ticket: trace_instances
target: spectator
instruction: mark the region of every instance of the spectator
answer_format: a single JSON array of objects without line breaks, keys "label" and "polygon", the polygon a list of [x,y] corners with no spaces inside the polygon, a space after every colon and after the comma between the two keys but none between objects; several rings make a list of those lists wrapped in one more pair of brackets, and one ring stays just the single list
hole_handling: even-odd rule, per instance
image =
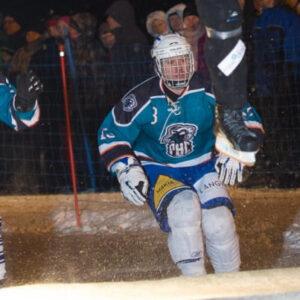
[{"label": "spectator", "polygon": [[[252,32],[253,40],[253,62],[249,73],[252,75],[251,82],[251,89],[253,100],[261,110],[267,131],[265,146],[266,163],[273,166],[282,169],[299,172],[299,165],[295,164],[300,153],[300,143],[299,139],[300,133],[296,131],[299,126],[299,113],[298,109],[299,97],[300,67],[300,41],[299,37],[300,19],[294,12],[283,6],[278,5],[276,1],[259,0],[254,2],[258,15],[255,21]],[[275,184],[282,186],[293,184],[293,180],[284,173],[282,178],[275,178]],[[281,145],[274,151],[273,145],[275,141]],[[280,173],[274,169],[273,174]],[[290,143],[295,140],[295,144]]]},{"label": "spectator", "polygon": [[166,15],[166,13],[165,12],[160,10],[156,10],[147,15],[146,24],[147,32],[154,38],[158,37],[156,36],[167,34],[169,31]]},{"label": "spectator", "polygon": [[[108,16],[106,20],[109,27],[113,31],[116,36],[117,43],[127,45],[136,43],[147,44],[146,38],[139,28],[135,25],[135,17],[134,10],[131,4],[126,0],[117,0],[107,9],[106,14]],[[125,35],[125,33],[130,33],[129,35]]]},{"label": "spectator", "polygon": [[64,101],[62,97],[62,90],[60,64],[59,61],[60,59],[57,45],[62,42],[61,32],[59,31],[58,22],[61,16],[55,15],[46,21],[45,28],[47,32],[43,36],[43,38],[33,42],[39,45],[38,50],[31,57],[29,67],[33,69],[39,74],[43,81],[45,88],[41,105],[42,112],[40,126],[37,126],[35,133],[38,138],[38,143],[37,148],[40,149],[39,170],[39,174],[44,174],[44,176],[40,176],[40,181],[39,185],[42,192],[50,193],[65,192],[70,192],[70,181],[68,176],[69,168],[69,164],[67,158],[67,151],[65,131]]},{"label": "spectator", "polygon": [[186,6],[184,3],[179,3],[172,7],[166,12],[168,24],[171,32],[176,33],[182,33],[183,27],[183,12]]},{"label": "spectator", "polygon": [[97,24],[97,18],[88,12],[74,14],[70,17],[70,21],[68,29],[73,47],[74,57],[76,65],[76,70],[78,74],[79,88],[82,92],[80,101],[82,110],[86,112],[93,112],[90,110],[100,109],[103,101],[99,101],[99,99],[103,99],[104,94],[103,73],[101,69],[105,55],[104,49],[100,43],[96,38]]},{"label": "spectator", "polygon": [[67,18],[68,20],[66,23],[69,21],[69,17],[63,17],[59,15],[53,15],[47,22],[47,30],[51,38],[56,39],[56,42],[61,42],[62,36],[62,34],[60,30],[59,22],[63,22],[64,18]]},{"label": "spectator", "polygon": [[[135,16],[133,7],[127,0],[117,0],[107,9],[106,14],[108,16],[106,20],[110,31],[114,36],[114,42],[110,49],[110,63],[111,61],[110,79],[111,83],[114,87],[114,89],[118,88],[119,95],[124,94],[128,89],[149,76],[150,69],[149,64],[150,59],[149,54],[149,47],[147,39],[135,23]],[[113,100],[117,101],[118,97]]]},{"label": "spectator", "polygon": [[112,31],[111,29],[110,31],[109,25],[105,22],[103,22],[99,27],[98,31],[98,35],[100,40],[101,41],[103,46],[108,50],[111,49],[116,42],[116,38]]},{"label": "spectator", "polygon": [[23,28],[24,21],[24,17],[15,13],[8,13],[4,15],[3,22],[3,30],[4,34],[3,39],[3,43],[1,47],[2,59],[5,64],[9,64],[15,51],[24,45],[26,41],[25,38],[25,34]]},{"label": "spectator", "polygon": [[246,0],[238,0],[240,6],[242,10],[244,9],[246,4]]},{"label": "spectator", "polygon": [[191,45],[191,49],[193,53],[194,58],[195,70],[202,75],[202,76],[206,86],[209,86],[209,74],[208,69],[205,62],[204,55],[204,46],[206,39],[206,33],[204,25],[202,24],[197,12],[196,6],[194,4],[190,4],[186,6],[183,12],[183,30],[182,35],[186,38],[187,42]]},{"label": "spectator", "polygon": [[95,174],[99,167],[99,161],[96,142],[97,122],[103,118],[106,112],[105,81],[104,63],[106,59],[104,50],[98,39],[96,39],[97,25],[97,18],[90,13],[84,12],[71,15],[68,30],[71,40],[74,57],[74,61],[76,68],[75,80],[73,88],[73,104],[72,114],[74,137],[74,147],[75,149],[79,188],[83,190],[91,189],[95,190],[97,186]]},{"label": "spectator", "polygon": [[[277,5],[275,1],[266,1],[263,0],[254,2],[258,13],[253,30],[254,54],[254,65],[258,66],[255,73],[255,89],[259,96],[269,96],[273,95],[275,90],[283,84],[288,84],[290,80],[289,76],[296,76],[299,71],[298,67],[300,63],[300,42],[298,30],[300,27],[300,18],[294,13],[283,6]],[[293,73],[288,75],[286,65],[292,65]],[[278,85],[278,80],[282,83]]]},{"label": "spectator", "polygon": [[44,40],[50,37],[49,36],[46,31],[46,27],[44,25],[43,21],[39,20],[35,20],[26,26],[25,37],[26,42],[24,46],[18,49],[15,53],[12,59],[10,69],[10,76],[13,76],[19,73],[27,72],[29,67],[32,56],[41,49]]},{"label": "spectator", "polygon": [[114,106],[116,100],[120,95],[120,87],[117,87],[118,78],[116,70],[116,66],[112,64],[113,56],[112,49],[116,43],[116,36],[110,28],[107,22],[103,22],[99,27],[98,34],[99,34],[99,38],[106,51],[106,55],[105,74],[106,74],[105,81],[105,99],[106,107],[102,112],[106,111],[105,116],[108,111]]},{"label": "spectator", "polygon": [[286,0],[285,3],[295,12],[299,15],[300,15],[300,4],[299,0]]}]

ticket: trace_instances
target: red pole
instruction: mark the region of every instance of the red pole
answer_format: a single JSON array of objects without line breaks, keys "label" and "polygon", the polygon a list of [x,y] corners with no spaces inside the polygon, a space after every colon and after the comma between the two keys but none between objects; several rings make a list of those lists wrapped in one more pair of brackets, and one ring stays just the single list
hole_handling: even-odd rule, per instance
[{"label": "red pole", "polygon": [[72,181],[72,185],[74,197],[74,205],[76,214],[76,218],[77,226],[81,228],[80,210],[78,202],[77,182],[76,171],[76,167],[75,165],[74,154],[72,136],[72,132],[70,119],[69,102],[67,87],[66,67],[65,64],[65,52],[63,44],[59,44],[58,47],[60,59],[61,74],[62,80],[63,90],[64,104],[66,124],[67,141],[69,158],[70,166],[70,173]]}]

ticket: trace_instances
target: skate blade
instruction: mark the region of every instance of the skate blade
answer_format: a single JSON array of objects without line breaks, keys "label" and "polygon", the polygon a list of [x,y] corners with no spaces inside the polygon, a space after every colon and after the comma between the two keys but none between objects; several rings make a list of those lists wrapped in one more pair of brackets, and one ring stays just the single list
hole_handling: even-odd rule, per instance
[{"label": "skate blade", "polygon": [[218,131],[216,138],[215,147],[217,151],[221,153],[237,160],[249,167],[255,166],[254,165],[256,161],[256,155],[257,151],[253,152],[249,152],[241,151],[234,149],[232,144],[226,137],[223,133],[219,132]]}]

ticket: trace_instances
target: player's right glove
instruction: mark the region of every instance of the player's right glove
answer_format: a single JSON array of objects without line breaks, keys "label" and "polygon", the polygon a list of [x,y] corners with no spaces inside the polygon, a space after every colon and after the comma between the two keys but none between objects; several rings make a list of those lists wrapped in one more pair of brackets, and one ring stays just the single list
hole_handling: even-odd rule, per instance
[{"label": "player's right glove", "polygon": [[15,99],[15,104],[14,102],[15,107],[18,111],[25,112],[29,111],[33,109],[38,97],[43,91],[43,85],[40,80],[33,72],[34,71],[29,71],[28,73],[24,73],[17,76],[16,84],[17,90],[16,96]]},{"label": "player's right glove", "polygon": [[136,159],[132,157],[128,157],[117,162],[111,167],[111,171],[116,174],[119,182],[121,191],[125,199],[126,199],[136,205],[139,206],[143,205],[146,201],[149,187],[149,183],[147,178],[141,165]]},{"label": "player's right glove", "polygon": [[226,185],[233,185],[237,182],[242,182],[243,178],[243,174],[244,164],[239,161],[235,159],[222,154],[219,154],[215,164],[215,169],[219,175],[219,180],[225,184]]}]

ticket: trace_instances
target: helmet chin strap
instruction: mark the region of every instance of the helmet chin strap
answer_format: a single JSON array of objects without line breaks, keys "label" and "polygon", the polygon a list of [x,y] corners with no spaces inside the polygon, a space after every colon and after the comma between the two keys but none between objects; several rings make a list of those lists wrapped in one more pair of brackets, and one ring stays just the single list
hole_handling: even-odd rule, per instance
[{"label": "helmet chin strap", "polygon": [[167,97],[173,101],[177,101],[177,99],[187,91],[189,87],[189,85],[185,87],[179,88],[177,88],[169,87],[164,81],[162,87],[164,92],[167,96]]},{"label": "helmet chin strap", "polygon": [[[164,81],[165,85],[169,88],[176,90],[178,90],[185,89],[189,84],[188,80],[181,81],[165,80]],[[179,85],[174,84],[170,84],[173,82],[177,82],[178,84]],[[182,85],[180,84],[182,81]]]}]

